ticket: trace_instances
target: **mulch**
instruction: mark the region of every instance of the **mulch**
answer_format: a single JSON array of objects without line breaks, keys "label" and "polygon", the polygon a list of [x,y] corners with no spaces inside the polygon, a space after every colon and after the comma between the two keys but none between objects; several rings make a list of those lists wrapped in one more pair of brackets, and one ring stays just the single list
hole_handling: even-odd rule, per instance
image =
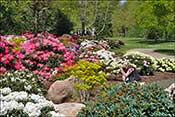
[{"label": "mulch", "polygon": [[[148,82],[157,81],[166,80],[174,78],[175,81],[175,73],[169,72],[154,72],[154,75],[148,76],[140,76],[141,78],[141,82]],[[123,76],[119,76],[111,75],[110,77],[109,75],[107,79],[109,84],[119,83],[123,82],[122,77]]]}]

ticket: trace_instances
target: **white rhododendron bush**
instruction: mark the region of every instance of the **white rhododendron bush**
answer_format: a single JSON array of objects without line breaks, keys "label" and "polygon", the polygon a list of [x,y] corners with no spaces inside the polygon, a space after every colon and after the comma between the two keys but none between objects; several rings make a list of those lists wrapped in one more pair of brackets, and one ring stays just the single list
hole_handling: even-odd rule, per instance
[{"label": "white rhododendron bush", "polygon": [[12,91],[11,88],[7,87],[5,87],[0,89],[0,100],[1,105],[0,116],[4,116],[8,117],[12,116],[13,117],[17,116],[26,117],[40,117],[38,116],[45,117],[60,117],[65,116],[54,111],[53,103],[50,101],[46,100],[44,96],[31,93],[31,94],[24,91]]}]

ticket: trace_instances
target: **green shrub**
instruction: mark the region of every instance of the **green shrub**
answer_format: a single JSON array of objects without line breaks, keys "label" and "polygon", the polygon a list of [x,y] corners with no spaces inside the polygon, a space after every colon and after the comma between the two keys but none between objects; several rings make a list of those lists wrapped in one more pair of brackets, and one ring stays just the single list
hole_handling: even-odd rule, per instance
[{"label": "green shrub", "polygon": [[166,92],[156,84],[155,83],[147,84],[143,86],[139,85],[139,84],[135,82],[133,83],[125,83],[115,86],[106,89],[105,92],[101,93],[101,96],[96,97],[96,102],[90,103],[91,102],[86,103],[86,107],[78,114],[78,117],[92,117],[90,116],[97,117],[111,117],[124,116],[135,117],[146,116],[151,117],[149,116],[163,117],[167,117],[167,116],[171,117],[175,116],[175,105],[174,105],[172,100],[168,97]]},{"label": "green shrub", "polygon": [[33,74],[33,73],[29,71],[19,70],[17,71],[11,71],[7,72],[0,76],[0,80],[1,88],[6,87],[8,87],[12,89],[12,91],[25,91],[29,93],[38,93],[42,94],[45,93],[43,86],[39,80],[38,76]]}]

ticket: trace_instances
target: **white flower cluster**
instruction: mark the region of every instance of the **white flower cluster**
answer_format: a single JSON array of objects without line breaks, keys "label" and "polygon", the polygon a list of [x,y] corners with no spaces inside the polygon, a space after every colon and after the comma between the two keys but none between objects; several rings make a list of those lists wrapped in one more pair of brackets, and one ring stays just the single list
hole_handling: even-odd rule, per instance
[{"label": "white flower cluster", "polygon": [[155,66],[156,71],[157,71],[166,72],[164,71],[171,72],[175,72],[175,59],[167,58],[164,58],[160,59],[156,59],[156,68]]},{"label": "white flower cluster", "polygon": [[36,80],[37,80],[38,77],[31,72],[22,70],[19,70],[15,71],[7,72],[0,76],[0,84],[3,84],[3,86],[9,86],[9,84],[17,84],[15,85],[11,85],[11,88],[19,86],[22,89],[26,91],[29,91],[30,92],[32,88],[36,87],[35,88],[36,90],[35,92],[41,93],[41,90],[38,85]]},{"label": "white flower cluster", "polygon": [[[29,116],[30,117],[37,117],[41,115],[41,109],[45,107],[53,107],[53,103],[52,102],[45,99],[44,96],[42,96],[34,94],[28,94],[28,93],[23,91],[17,92],[18,91],[11,92],[11,89],[8,87],[4,87],[6,88],[0,89],[0,97],[1,95],[0,102],[1,106],[0,115],[6,115],[8,112],[14,110],[12,109],[19,110],[23,110],[23,112],[28,114]],[[57,113],[53,111],[47,113],[54,117],[62,117],[65,115]],[[24,104],[20,101],[28,101],[26,102],[28,103]],[[31,101],[33,102],[30,102]]]},{"label": "white flower cluster", "polygon": [[155,68],[156,64],[156,59],[153,57],[149,55],[139,52],[131,51],[132,52],[128,52],[124,55],[123,56],[124,59],[129,62],[133,64],[135,64],[135,65],[138,69],[142,69],[140,68],[144,66],[148,67]]},{"label": "white flower cluster", "polygon": [[80,47],[80,49],[84,49],[97,46],[101,46],[105,48],[109,48],[109,46],[107,42],[106,41],[102,41],[90,40],[83,40],[85,41],[81,42]]},{"label": "white flower cluster", "polygon": [[[7,101],[16,100],[14,101],[27,100],[28,98],[28,93],[23,91],[18,92],[14,91],[16,92],[12,92],[2,98],[2,100]],[[3,89],[2,88],[2,90],[3,90]]]},{"label": "white flower cluster", "polygon": [[107,50],[103,49],[100,50],[95,52],[94,53],[98,55],[100,59],[100,61],[105,62],[111,61],[115,61],[116,58],[112,57],[116,54],[113,52],[111,52]]},{"label": "white flower cluster", "polygon": [[1,105],[0,104],[1,108],[0,111],[0,115],[6,115],[8,111],[12,111],[14,109],[18,110],[22,110],[24,108],[24,104],[20,102],[19,104],[17,101],[13,100],[11,101],[6,102],[8,101],[0,101]]}]

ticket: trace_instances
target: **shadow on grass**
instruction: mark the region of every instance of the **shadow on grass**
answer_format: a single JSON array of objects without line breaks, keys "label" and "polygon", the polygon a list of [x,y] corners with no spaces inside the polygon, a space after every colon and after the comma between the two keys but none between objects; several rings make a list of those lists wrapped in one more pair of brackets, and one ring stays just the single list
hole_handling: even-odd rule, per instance
[{"label": "shadow on grass", "polygon": [[158,52],[163,54],[172,55],[174,55],[175,57],[175,48],[174,50],[172,49],[157,49],[153,51]]},{"label": "shadow on grass", "polygon": [[171,41],[163,40],[156,40],[158,41],[152,40],[140,40],[136,43],[138,43],[151,44],[151,45],[158,44],[166,43],[171,42],[175,43],[175,41]]}]

